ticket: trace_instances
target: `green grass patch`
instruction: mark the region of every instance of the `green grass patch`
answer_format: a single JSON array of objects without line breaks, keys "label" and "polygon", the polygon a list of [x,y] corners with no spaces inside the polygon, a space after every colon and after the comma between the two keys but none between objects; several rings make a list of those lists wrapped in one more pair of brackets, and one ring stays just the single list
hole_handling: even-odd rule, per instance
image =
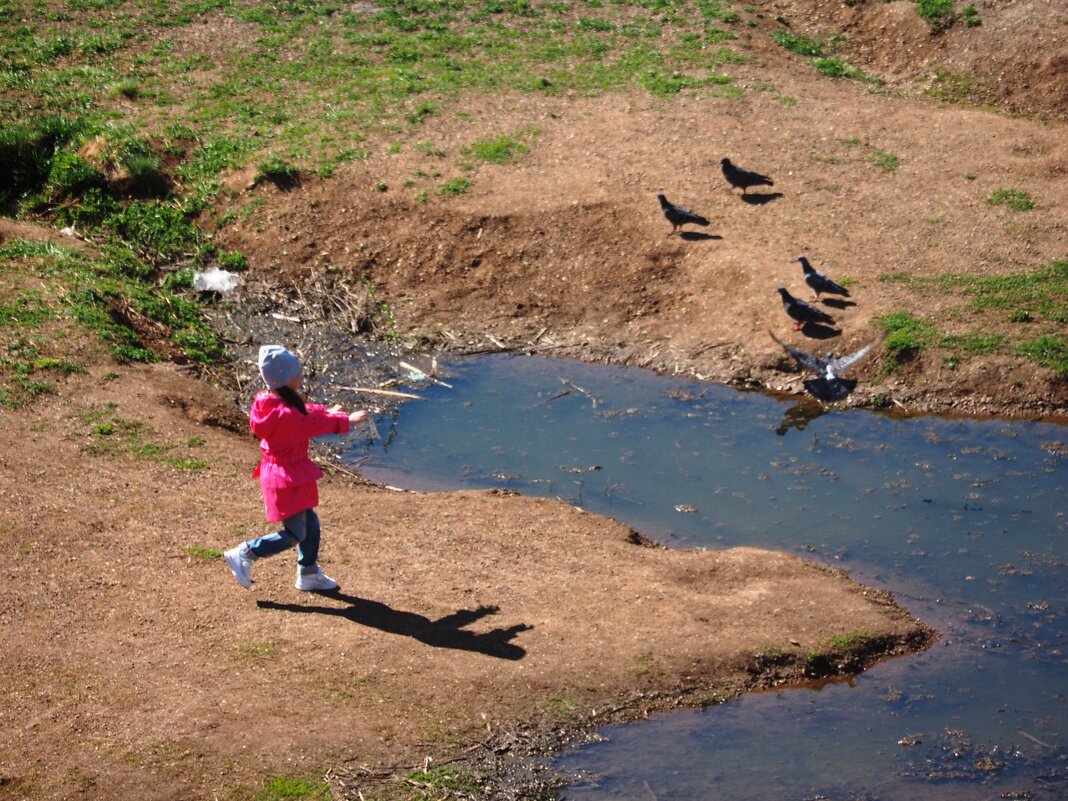
[{"label": "green grass patch", "polygon": [[1027,191],[1011,188],[1002,188],[993,192],[987,203],[993,205],[1005,206],[1015,211],[1028,211],[1035,208],[1035,203]]},{"label": "green grass patch", "polygon": [[920,295],[936,292],[944,294],[962,294],[971,298],[970,307],[973,313],[998,315],[1001,322],[1011,323],[1014,327],[1003,331],[975,331],[964,334],[941,333],[930,323],[907,312],[893,312],[876,319],[887,330],[886,349],[893,360],[884,363],[884,369],[893,370],[901,363],[925,348],[936,348],[946,352],[943,361],[953,369],[961,359],[993,354],[1011,353],[1053,370],[1062,378],[1068,376],[1067,344],[1063,332],[1068,319],[1068,260],[1055,260],[1048,265],[1029,272],[1005,276],[982,276],[947,274],[936,277],[914,276],[901,272],[887,273],[879,276],[879,281],[904,284]]},{"label": "green grass patch", "polygon": [[[107,30],[100,28],[100,12],[89,3],[65,6],[63,33],[58,32],[46,4],[26,5],[0,25],[7,37],[0,79],[0,114],[45,117],[80,113],[98,123],[113,117],[143,128],[161,126],[173,153],[196,147],[180,167],[183,179],[217,176],[221,168],[236,168],[257,153],[280,152],[299,160],[312,159],[303,167],[329,173],[332,160],[320,147],[327,140],[343,149],[372,131],[398,124],[398,130],[413,131],[463,93],[513,91],[595,94],[644,85],[657,92],[676,92],[679,83],[636,79],[653,71],[664,77],[708,66],[708,59],[731,64],[744,58],[728,51],[714,52],[706,46],[736,37],[729,27],[742,19],[726,0],[632,2],[532,3],[527,0],[458,0],[383,4],[372,14],[334,3],[290,2],[277,5],[210,0],[181,4],[139,3],[117,0],[109,11]],[[179,49],[174,43],[206,13],[233,24],[238,33],[233,52],[224,58]],[[28,150],[47,156],[48,142],[27,134]]]},{"label": "green grass patch", "polygon": [[281,188],[290,188],[300,183],[300,171],[297,166],[278,156],[272,156],[257,165],[257,170],[254,180],[255,182],[268,181]]},{"label": "green grass patch", "polygon": [[836,56],[817,58],[814,63],[818,72],[822,75],[833,78],[843,78],[861,80],[865,78],[864,73],[844,60]]},{"label": "green grass patch", "polygon": [[1053,334],[1023,341],[1015,347],[1016,354],[1024,357],[1044,367],[1051,369],[1056,372],[1061,379],[1068,379],[1068,342],[1063,335]]},{"label": "green grass patch", "polygon": [[537,130],[532,129],[511,134],[506,134],[490,139],[476,141],[465,147],[461,151],[464,155],[468,155],[484,162],[501,165],[512,162],[528,151],[530,147],[523,141],[537,135]]},{"label": "green grass patch", "polygon": [[1053,260],[1048,266],[1030,272],[1004,276],[974,276],[955,274],[948,274],[939,278],[938,285],[943,292],[960,291],[973,297],[972,306],[977,310],[995,310],[1005,314],[1012,322],[1029,322],[1041,319],[1060,325],[1068,323],[1068,260]]},{"label": "green grass patch", "polygon": [[855,630],[845,635],[837,635],[832,637],[830,642],[832,647],[838,652],[849,653],[863,649],[870,642],[870,636],[864,632],[859,630]]},{"label": "green grass patch", "polygon": [[31,290],[25,290],[20,294],[16,294],[5,291],[0,297],[0,327],[23,328],[27,327],[34,328],[38,327],[47,320],[54,318],[56,312],[54,308],[45,302],[39,291]]},{"label": "green grass patch", "polygon": [[882,83],[877,77],[867,75],[841,58],[830,53],[844,40],[840,37],[832,37],[831,42],[825,43],[782,28],[773,31],[770,37],[773,41],[788,50],[808,58],[819,73],[827,77],[861,80],[877,83]]},{"label": "green grass patch", "polygon": [[11,409],[19,408],[43,395],[55,394],[54,377],[86,372],[85,368],[78,363],[65,358],[43,355],[42,349],[51,346],[52,337],[28,336],[24,334],[8,341],[0,350],[0,406]]},{"label": "green grass patch", "polygon": [[917,14],[927,21],[933,32],[938,33],[945,31],[952,25],[956,18],[955,4],[956,0],[915,0]]},{"label": "green grass patch", "polygon": [[915,317],[909,312],[890,312],[875,318],[876,322],[883,327],[887,334],[884,343],[885,350],[898,361],[906,359],[920,351],[934,340],[937,333],[934,327],[928,322]]},{"label": "green grass patch", "polygon": [[18,197],[40,185],[50,173],[55,152],[81,132],[85,125],[84,121],[59,114],[45,114],[25,121],[22,116],[3,114],[0,118],[0,211],[9,211]]},{"label": "green grass patch", "polygon": [[978,11],[974,5],[970,5],[963,8],[960,13],[960,19],[965,23],[967,27],[977,27],[983,24]]},{"label": "green grass patch", "polygon": [[871,148],[866,156],[866,160],[886,172],[895,172],[898,168],[900,164],[900,159],[895,155],[877,148]]},{"label": "green grass patch", "polygon": [[935,75],[932,85],[924,90],[925,94],[948,103],[963,103],[970,99],[973,93],[973,80],[969,76],[943,69],[938,69]]},{"label": "green grass patch", "polygon": [[439,187],[437,191],[439,195],[446,196],[454,196],[466,193],[469,190],[471,182],[467,179],[463,178],[454,178],[447,181]]},{"label": "green grass patch", "polygon": [[197,545],[183,546],[182,551],[193,559],[200,561],[212,561],[220,559],[223,555],[223,551],[219,549],[215,548]]},{"label": "green grass patch", "polygon": [[824,45],[819,41],[790,31],[786,29],[777,29],[769,35],[773,42],[790,51],[800,55],[811,57],[821,57],[825,55]]},{"label": "green grass patch", "polygon": [[329,785],[323,779],[310,779],[281,776],[272,776],[264,780],[261,789],[252,796],[253,801],[330,801],[331,797]]},{"label": "green grass patch", "polygon": [[133,202],[108,218],[117,234],[134,240],[99,246],[100,256],[92,256],[46,242],[8,241],[0,249],[0,261],[20,262],[48,283],[52,294],[61,299],[50,305],[36,295],[14,295],[0,306],[0,324],[39,325],[42,319],[71,320],[102,338],[118,361],[156,361],[165,354],[204,364],[214,363],[223,356],[222,344],[203,318],[201,300],[165,289],[166,279],[159,278],[154,266],[132,251],[134,247],[153,262],[173,258],[206,257],[213,252],[200,232],[190,231],[191,224],[183,213],[166,204]]}]

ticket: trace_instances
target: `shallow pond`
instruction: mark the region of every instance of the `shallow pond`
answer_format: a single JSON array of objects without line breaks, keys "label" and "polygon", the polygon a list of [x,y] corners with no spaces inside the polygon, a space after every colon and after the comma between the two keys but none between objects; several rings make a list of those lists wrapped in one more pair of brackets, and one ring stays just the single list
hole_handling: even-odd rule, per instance
[{"label": "shallow pond", "polygon": [[707,710],[664,714],[644,723],[601,729],[606,740],[562,754],[553,765],[580,777],[562,795],[569,799],[855,799],[1068,798],[1068,620],[1068,506],[1064,476],[1068,428],[1035,422],[962,420],[930,417],[903,419],[857,410],[839,411],[632,369],[522,356],[493,356],[450,362],[447,386],[419,384],[422,398],[376,420],[379,439],[351,444],[344,457],[375,481],[413,489],[508,487],[533,495],[555,496],[617,519],[673,547],[764,546],[843,566],[862,583],[892,590],[898,600],[943,636],[930,651],[877,666],[852,681],[752,695]]}]

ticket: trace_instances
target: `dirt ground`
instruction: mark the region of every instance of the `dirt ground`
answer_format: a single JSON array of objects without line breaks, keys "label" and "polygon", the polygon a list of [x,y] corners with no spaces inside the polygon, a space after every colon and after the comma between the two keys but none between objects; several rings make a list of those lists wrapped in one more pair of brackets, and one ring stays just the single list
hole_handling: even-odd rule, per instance
[{"label": "dirt ground", "polygon": [[[116,366],[86,344],[88,371],[25,410],[0,410],[0,540],[6,552],[0,610],[0,799],[246,799],[271,775],[327,777],[337,798],[388,798],[395,775],[454,759],[506,778],[510,757],[561,745],[601,723],[718,701],[748,689],[801,681],[813,673],[853,673],[870,661],[924,647],[935,635],[883,594],[794,556],[746,548],[703,553],[656,548],[618,523],[555,502],[492,492],[423,494],[387,491],[336,469],[322,482],[323,564],[343,585],[336,595],[299,594],[287,556],[255,564],[253,590],[240,589],[214,551],[268,530],[252,471],[259,453],[235,396],[172,365]],[[511,348],[692,373],[710,380],[798,393],[803,376],[786,363],[768,332],[803,349],[845,351],[874,338],[873,316],[917,304],[906,284],[879,276],[998,275],[1030,271],[1068,254],[1068,143],[1056,94],[1064,29],[1055,9],[996,58],[1033,79],[983,83],[1017,111],[1050,115],[1051,122],[938,104],[911,91],[925,79],[879,40],[902,41],[916,62],[971,64],[957,28],[932,43],[901,4],[841,4],[764,3],[767,13],[812,11],[812,23],[851,30],[851,59],[890,80],[878,94],[862,82],[821,79],[805,61],[752,39],[750,62],[732,68],[744,96],[659,100],[643,95],[601,97],[473,97],[423,123],[428,148],[391,153],[388,139],[370,143],[375,155],[287,191],[230,175],[232,223],[218,229],[216,241],[250,256],[248,283],[288,281],[298,287],[373,284],[376,297],[392,307],[399,335],[447,351]],[[975,357],[951,369],[938,357],[922,357],[886,376],[873,358],[857,366],[856,404],[882,394],[906,409],[1064,417],[1067,388],[1048,371],[1010,356]],[[791,329],[774,289],[781,284],[806,297],[795,257],[802,253],[833,277],[850,279],[853,305],[829,306],[839,332],[823,342]],[[993,315],[975,316],[965,296],[925,297],[918,310],[952,333],[1008,326]],[[461,166],[461,148],[479,139],[518,132],[530,149],[513,164]],[[771,175],[776,185],[746,200],[726,187],[717,166],[722,156]],[[101,425],[207,463],[204,469],[183,469],[130,446],[101,447]],[[711,218],[711,226],[673,237],[655,201],[658,192]],[[1038,205],[1025,215],[985,202],[1003,186],[1026,189]],[[1012,19],[979,2],[990,47]],[[835,655],[832,639],[863,631],[870,645],[859,654]],[[471,180],[469,193],[445,198],[434,189],[453,176]],[[900,158],[893,173],[871,163],[877,150]],[[14,223],[8,235],[38,235]]]},{"label": "dirt ground", "polygon": [[[502,757],[566,741],[596,723],[642,716],[653,710],[715,702],[743,689],[801,680],[812,653],[833,653],[832,638],[862,631],[872,638],[868,652],[820,664],[820,672],[854,672],[871,659],[923,647],[931,633],[887,598],[832,571],[788,555],[747,548],[690,553],[651,546],[624,526],[558,502],[493,492],[422,494],[387,491],[332,470],[322,484],[323,564],[341,583],[341,593],[311,596],[293,589],[294,562],[282,556],[255,564],[251,592],[238,586],[221,559],[202,555],[196,549],[224,549],[267,527],[252,470],[258,447],[230,396],[170,365],[118,368],[103,362],[30,411],[0,413],[3,541],[8,557],[0,590],[0,687],[6,726],[0,736],[0,798],[246,799],[267,775],[331,777],[339,797],[376,797],[376,786],[393,774],[460,756]],[[138,422],[141,441],[188,449],[210,466],[190,472],[125,451],[94,452],[95,428],[107,421]]]},{"label": "dirt ground", "polygon": [[[391,305],[402,334],[421,334],[429,346],[452,350],[516,349],[688,373],[710,380],[792,393],[801,393],[803,376],[768,333],[810,353],[847,353],[879,336],[873,318],[890,311],[909,311],[952,335],[1004,333],[1019,340],[1022,329],[1003,312],[976,313],[967,294],[917,290],[906,279],[958,274],[978,277],[1027,273],[1068,255],[1068,139],[1063,123],[945,105],[916,93],[916,71],[896,84],[885,47],[868,60],[888,74],[889,83],[875,89],[861,81],[821,78],[807,62],[755,36],[747,45],[752,60],[729,68],[745,96],[661,100],[646,94],[589,98],[522,95],[473,98],[422,122],[423,147],[391,152],[389,140],[361,143],[373,157],[342,166],[330,180],[305,179],[297,188],[250,187],[252,170],[231,177],[232,200],[220,210],[235,221],[218,230],[217,241],[250,255],[250,280],[287,275],[298,285],[330,279],[373,282],[377,297]],[[884,403],[908,411],[1062,417],[1068,405],[1068,382],[1020,357],[1005,354],[945,359],[946,352],[931,348],[894,372],[884,371],[880,352],[853,368],[860,385],[846,404]],[[848,281],[853,295],[844,305],[825,295],[819,304],[836,322],[794,332],[775,291],[780,284],[802,299],[812,300],[795,257],[803,254],[831,278]],[[463,154],[468,144],[504,135],[519,135],[530,149],[511,165],[484,164]],[[658,192],[710,219],[711,225],[673,237],[655,198]],[[719,171],[722,156],[774,178],[775,187],[732,192]],[[1028,191],[1037,207],[1021,213],[987,201],[1003,187]],[[1048,103],[1057,103],[1068,81],[1061,72],[1041,85]],[[1054,35],[1041,59],[1066,49],[1064,25],[1048,20]],[[452,177],[471,181],[466,194],[444,197],[435,190]],[[926,24],[914,13],[896,9],[903,30]],[[893,172],[876,165],[880,152],[899,159]],[[983,36],[1007,35],[989,17]],[[851,40],[858,58],[865,53],[859,34]],[[1040,79],[1026,72],[1014,85]]]}]

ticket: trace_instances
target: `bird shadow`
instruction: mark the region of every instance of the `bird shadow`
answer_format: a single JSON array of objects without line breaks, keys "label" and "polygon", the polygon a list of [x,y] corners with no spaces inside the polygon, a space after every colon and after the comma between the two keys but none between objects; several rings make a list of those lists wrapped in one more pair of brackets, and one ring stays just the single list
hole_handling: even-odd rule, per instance
[{"label": "bird shadow", "polygon": [[482,633],[467,631],[462,628],[486,616],[497,613],[500,607],[483,605],[473,609],[461,609],[449,615],[433,620],[417,613],[394,609],[383,603],[334,591],[316,594],[342,602],[345,606],[310,605],[262,600],[256,602],[260,608],[304,614],[319,614],[344,618],[354,623],[394,634],[410,637],[428,646],[478,652],[492,657],[516,661],[527,655],[525,649],[511,642],[520,632],[532,629],[533,625],[519,624]]},{"label": "bird shadow", "polygon": [[746,203],[752,205],[764,205],[784,196],[782,192],[773,192],[771,193],[765,193],[753,194],[745,193],[740,196],[741,200]]},{"label": "bird shadow", "polygon": [[680,233],[680,238],[689,241],[721,240],[724,238],[720,235],[708,234],[694,231],[684,231]]},{"label": "bird shadow", "polygon": [[856,301],[833,298],[823,298],[822,303],[827,306],[840,310],[855,306],[857,305]]},{"label": "bird shadow", "polygon": [[818,323],[809,322],[804,324],[800,330],[806,336],[813,339],[824,340],[833,338],[841,335],[841,332],[837,330]]}]

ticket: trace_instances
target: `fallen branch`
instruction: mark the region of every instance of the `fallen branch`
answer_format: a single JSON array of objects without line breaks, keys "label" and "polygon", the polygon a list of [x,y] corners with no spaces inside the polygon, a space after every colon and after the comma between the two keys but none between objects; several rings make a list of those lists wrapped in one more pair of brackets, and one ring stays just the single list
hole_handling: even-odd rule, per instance
[{"label": "fallen branch", "polygon": [[1044,742],[1036,737],[1022,730],[1018,730],[1018,734],[1028,739],[1037,744],[1046,748],[1053,748],[1054,746],[1048,743]]},{"label": "fallen branch", "polygon": [[420,396],[414,394],[397,391],[371,388],[354,387],[341,385],[335,385],[334,388],[337,389],[359,393],[376,394],[403,398],[420,400],[425,399]]},{"label": "fallen branch", "polygon": [[596,408],[598,403],[598,399],[588,391],[574,384],[568,379],[561,379],[562,383],[571,387],[582,394],[588,397],[591,401],[593,408]]},{"label": "fallen branch", "polygon": [[571,394],[571,390],[567,389],[559,392],[549,397],[539,401],[529,408],[534,408],[546,404],[559,398]]}]

